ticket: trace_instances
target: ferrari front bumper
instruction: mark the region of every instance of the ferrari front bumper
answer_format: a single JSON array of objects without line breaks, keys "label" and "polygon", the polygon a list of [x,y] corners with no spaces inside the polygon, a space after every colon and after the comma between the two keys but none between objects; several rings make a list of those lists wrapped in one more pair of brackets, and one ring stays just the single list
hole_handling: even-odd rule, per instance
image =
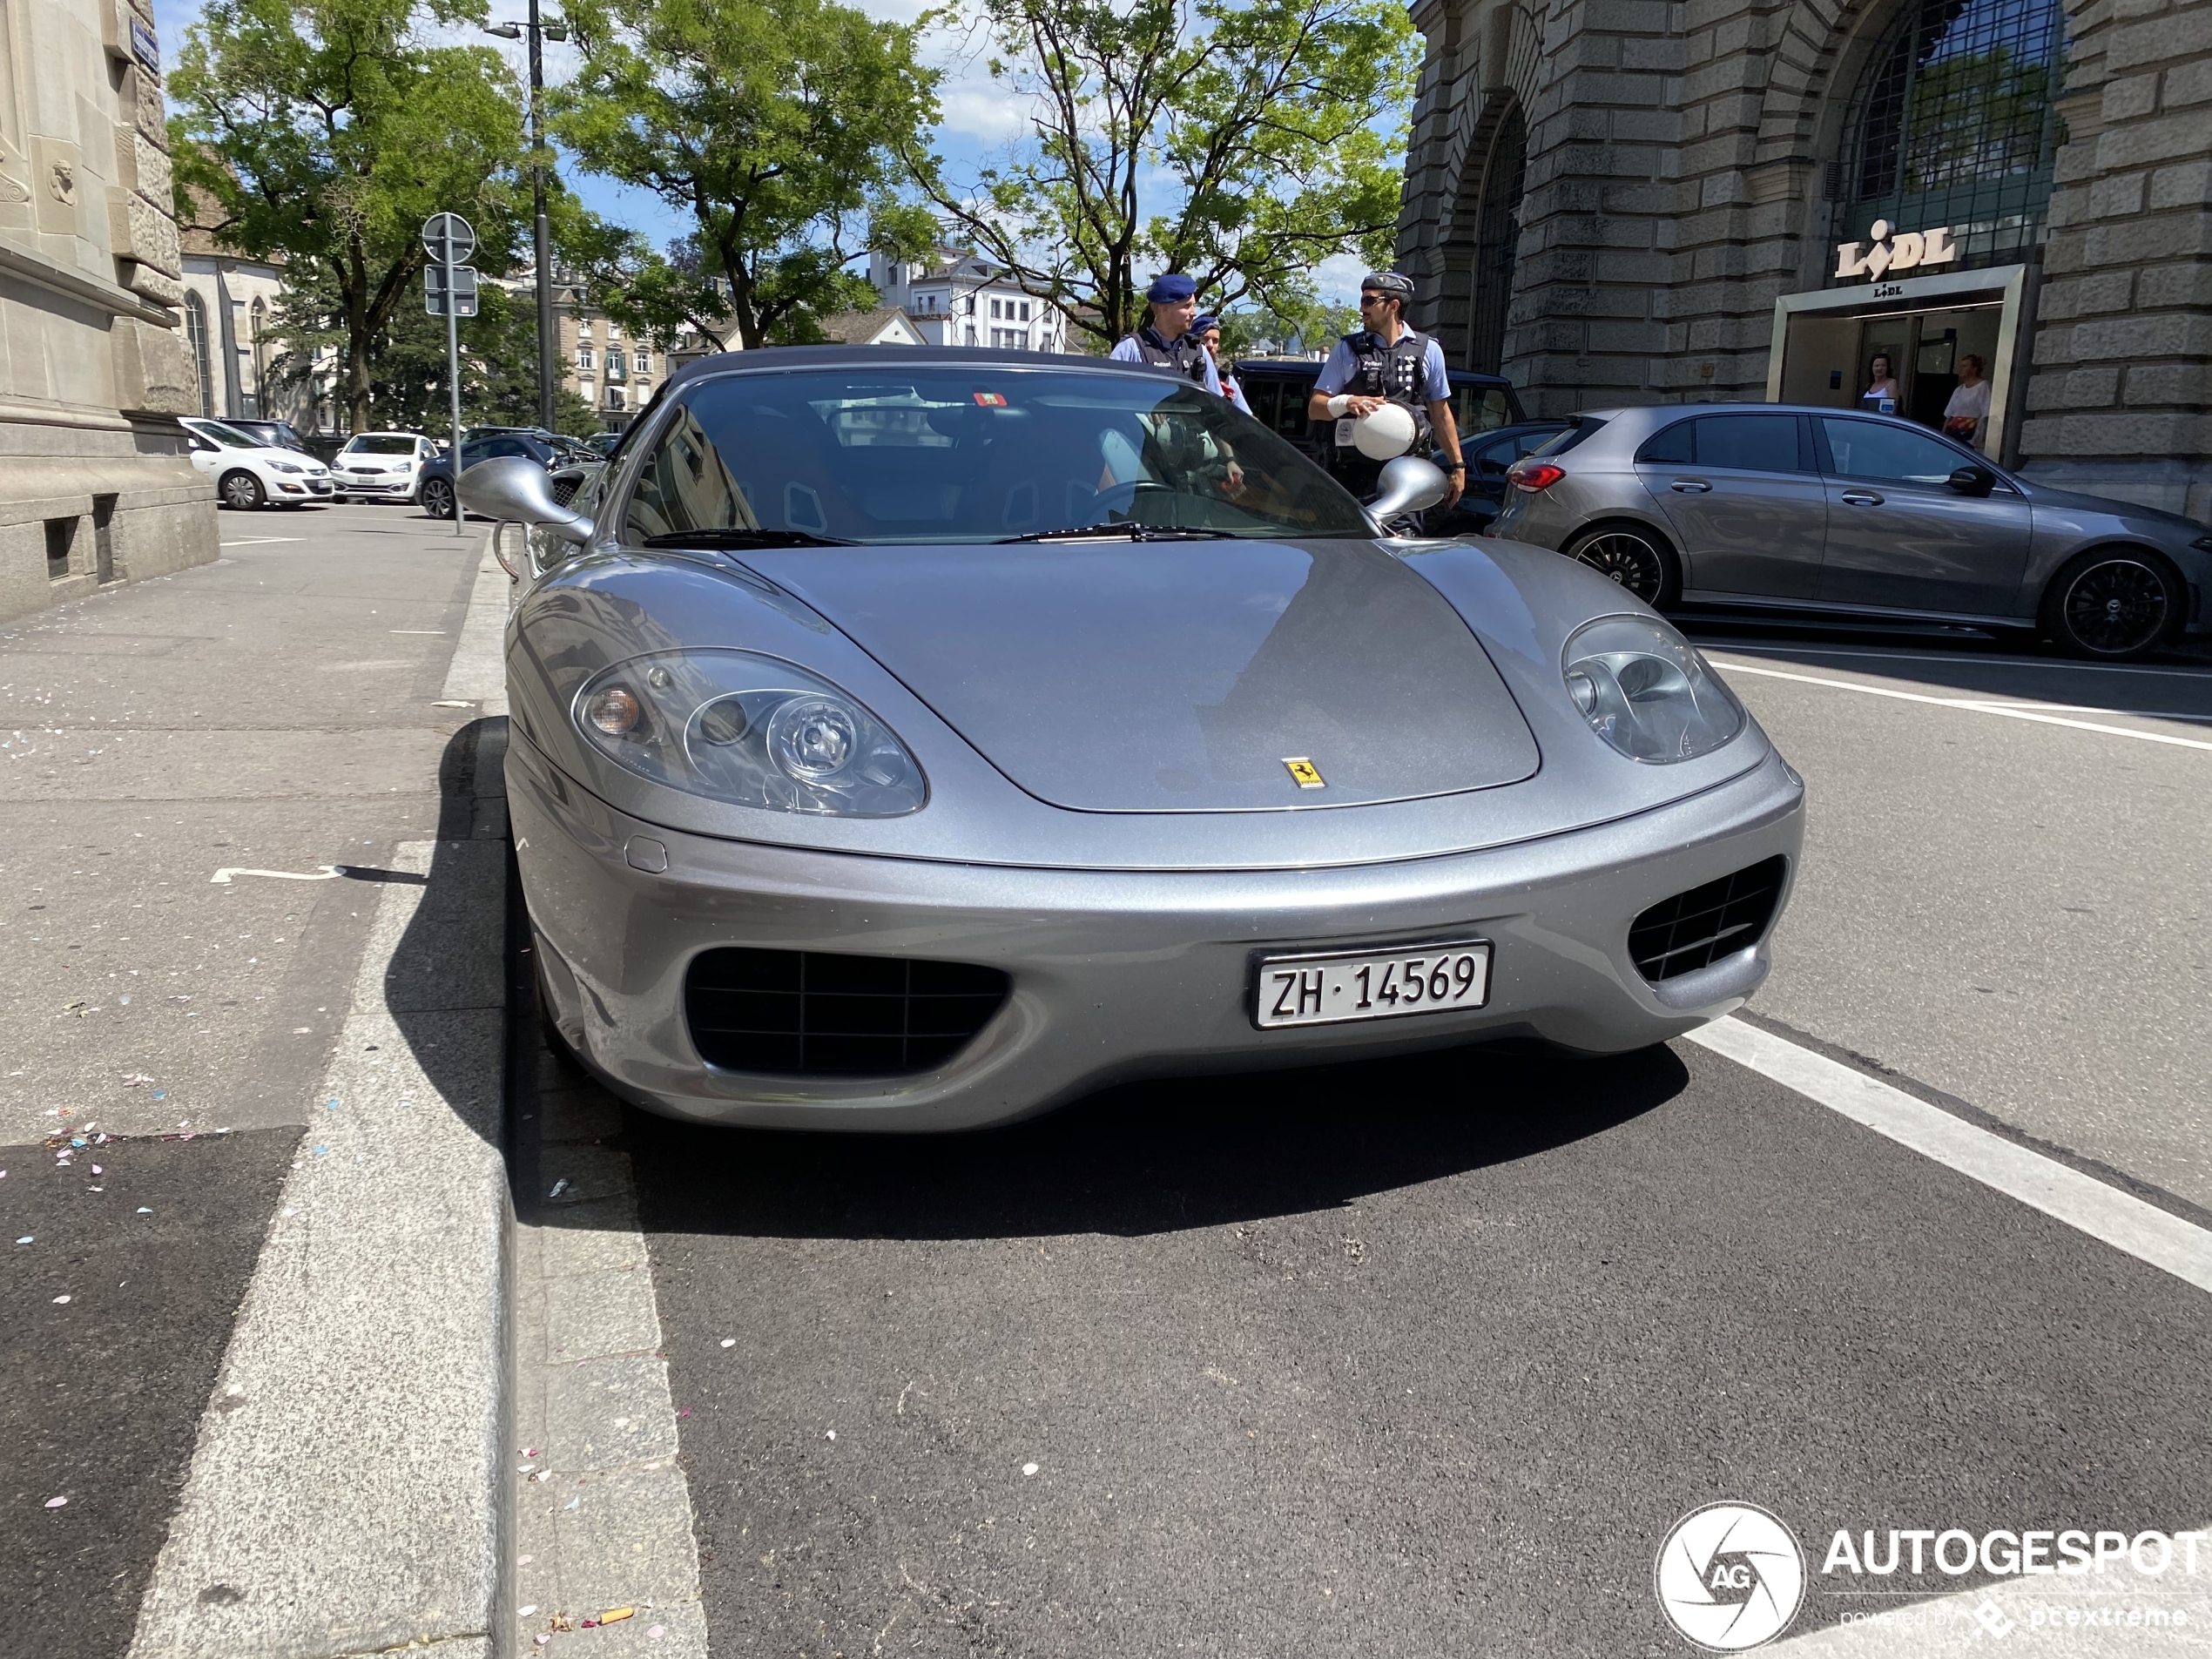
[{"label": "ferrari front bumper", "polygon": [[[625,817],[560,773],[516,732],[508,758],[509,806],[550,1014],[568,1042],[615,1091],[644,1108],[677,1116],[733,1124],[857,1130],[952,1131],[1018,1119],[1128,1077],[1317,1063],[1521,1035],[1586,1052],[1620,1052],[1669,1039],[1740,1007],[1769,972],[1767,937],[1698,971],[1652,985],[1636,969],[1627,946],[1631,921],[1655,903],[1781,854],[1793,874],[1803,839],[1803,782],[1777,756],[1702,794],[1600,826],[1473,853],[1339,868],[1205,873],[1038,869],[867,857],[698,837]],[[945,961],[998,968],[1011,977],[1008,1001],[966,1048],[937,1069],[894,1077],[744,1073],[705,1063],[685,1021],[685,974],[699,953],[728,947]],[[1494,942],[1490,998],[1484,1008],[1362,1022],[1260,1030],[1251,1015],[1255,966],[1262,955],[1476,938]]]}]

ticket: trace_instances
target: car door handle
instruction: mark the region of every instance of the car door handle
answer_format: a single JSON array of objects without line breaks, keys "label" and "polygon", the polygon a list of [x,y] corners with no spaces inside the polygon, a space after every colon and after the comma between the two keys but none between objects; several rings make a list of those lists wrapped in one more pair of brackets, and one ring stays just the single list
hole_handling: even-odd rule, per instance
[{"label": "car door handle", "polygon": [[1676,479],[1669,487],[1677,493],[1709,493],[1712,487],[1708,482],[1692,479]]},{"label": "car door handle", "polygon": [[1840,499],[1844,503],[1858,506],[1869,506],[1884,504],[1885,498],[1879,494],[1867,490],[1846,490],[1841,494]]}]

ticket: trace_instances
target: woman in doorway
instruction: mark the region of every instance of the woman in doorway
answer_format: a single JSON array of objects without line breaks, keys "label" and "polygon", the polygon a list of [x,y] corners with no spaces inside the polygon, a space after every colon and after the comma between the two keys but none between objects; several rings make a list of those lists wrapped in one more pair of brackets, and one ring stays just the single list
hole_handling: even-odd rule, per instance
[{"label": "woman in doorway", "polygon": [[1861,395],[1861,405],[1872,412],[1894,414],[1902,403],[1902,393],[1893,375],[1890,356],[1885,353],[1876,353],[1870,361],[1868,370],[1869,387]]},{"label": "woman in doorway", "polygon": [[1943,430],[1947,437],[1977,449],[1990,412],[1991,388],[1984,375],[1984,362],[1980,356],[1970,354],[1960,356],[1958,367],[1958,384],[1946,406]]}]

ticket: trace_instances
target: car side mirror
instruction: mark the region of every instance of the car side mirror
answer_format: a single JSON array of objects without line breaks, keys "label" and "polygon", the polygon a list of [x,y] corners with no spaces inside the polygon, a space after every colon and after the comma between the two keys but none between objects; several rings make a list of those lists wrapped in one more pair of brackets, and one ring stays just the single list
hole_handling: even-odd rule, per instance
[{"label": "car side mirror", "polygon": [[1368,506],[1368,510],[1377,520],[1384,523],[1406,513],[1425,510],[1440,503],[1449,491],[1449,480],[1441,469],[1425,458],[1405,455],[1385,463],[1379,473],[1380,493]]},{"label": "car side mirror", "polygon": [[580,544],[589,540],[594,523],[591,517],[572,512],[556,501],[550,475],[535,462],[522,456],[492,457],[466,467],[458,475],[455,489],[463,508],[485,518],[541,527],[562,539]]},{"label": "car side mirror", "polygon": [[1954,470],[1946,481],[1950,488],[1963,496],[1973,497],[1986,497],[1993,492],[1996,481],[1994,474],[1984,468],[1966,464]]}]

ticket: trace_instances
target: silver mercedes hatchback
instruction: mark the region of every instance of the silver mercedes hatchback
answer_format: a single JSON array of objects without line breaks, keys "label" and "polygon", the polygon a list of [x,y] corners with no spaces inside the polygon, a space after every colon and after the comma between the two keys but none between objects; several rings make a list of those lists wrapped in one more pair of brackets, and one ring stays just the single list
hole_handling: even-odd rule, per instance
[{"label": "silver mercedes hatchback", "polygon": [[1827,408],[1760,404],[1643,407],[1587,412],[1548,446],[1516,464],[1493,535],[1553,549],[1597,570],[1661,610],[1681,605],[1910,618],[2040,632],[2079,656],[2121,661],[2212,629],[2204,598],[2212,580],[2212,536],[2202,525],[2153,509],[2058,490],[2021,479],[1924,428],[1899,420]]}]

